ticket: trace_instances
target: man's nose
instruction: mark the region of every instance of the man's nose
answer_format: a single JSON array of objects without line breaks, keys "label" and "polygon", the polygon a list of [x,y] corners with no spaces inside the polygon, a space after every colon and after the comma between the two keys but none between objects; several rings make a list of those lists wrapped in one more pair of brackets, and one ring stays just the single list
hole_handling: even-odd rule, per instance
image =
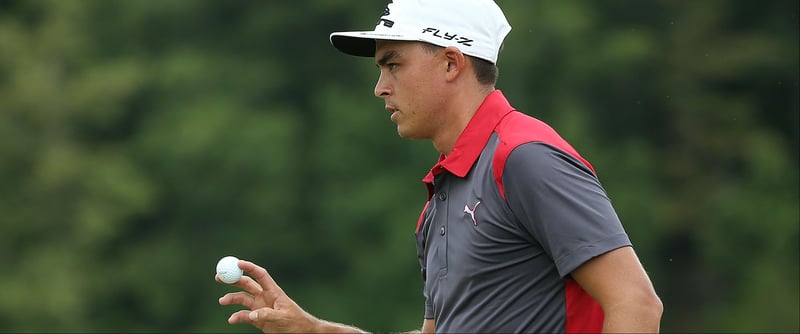
[{"label": "man's nose", "polygon": [[383,74],[380,74],[378,80],[374,89],[374,94],[376,97],[383,98],[389,95],[390,95],[391,91],[389,87],[389,86],[384,79],[384,78]]}]

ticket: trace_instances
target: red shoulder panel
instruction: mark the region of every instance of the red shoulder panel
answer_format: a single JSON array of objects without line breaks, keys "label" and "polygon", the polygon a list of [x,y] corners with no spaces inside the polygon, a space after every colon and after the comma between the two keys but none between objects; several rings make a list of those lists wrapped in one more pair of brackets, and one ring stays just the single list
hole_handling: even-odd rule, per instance
[{"label": "red shoulder panel", "polygon": [[517,147],[522,144],[533,142],[541,142],[555,147],[571,155],[586,165],[594,174],[594,169],[589,162],[579,155],[577,151],[568,143],[551,127],[545,123],[535,118],[516,111],[512,111],[502,119],[495,130],[498,134],[499,138],[499,143],[493,158],[493,169],[494,177],[500,193],[503,198],[506,198],[502,181],[502,177],[507,158],[512,151]]}]

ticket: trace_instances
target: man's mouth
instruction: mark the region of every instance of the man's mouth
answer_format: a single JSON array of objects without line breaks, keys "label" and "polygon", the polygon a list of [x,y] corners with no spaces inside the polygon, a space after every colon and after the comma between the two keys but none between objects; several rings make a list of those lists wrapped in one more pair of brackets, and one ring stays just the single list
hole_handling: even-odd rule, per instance
[{"label": "man's mouth", "polygon": [[398,110],[396,107],[388,105],[386,105],[385,108],[391,115],[390,118],[394,121],[397,114]]}]

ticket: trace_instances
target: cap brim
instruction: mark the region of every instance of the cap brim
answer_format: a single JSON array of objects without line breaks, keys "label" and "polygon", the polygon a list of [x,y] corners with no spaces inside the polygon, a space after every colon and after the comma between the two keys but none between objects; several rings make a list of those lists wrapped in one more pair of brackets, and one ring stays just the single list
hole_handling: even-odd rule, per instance
[{"label": "cap brim", "polygon": [[330,34],[330,41],[333,46],[343,53],[350,55],[364,57],[374,57],[376,48],[375,40],[417,40],[415,38],[400,34],[389,34],[372,31],[355,31],[351,32],[338,32]]}]

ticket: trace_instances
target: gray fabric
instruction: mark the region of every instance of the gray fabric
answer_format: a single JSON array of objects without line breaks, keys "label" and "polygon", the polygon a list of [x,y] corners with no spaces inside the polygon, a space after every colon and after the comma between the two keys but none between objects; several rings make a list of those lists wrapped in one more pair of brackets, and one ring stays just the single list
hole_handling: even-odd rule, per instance
[{"label": "gray fabric", "polygon": [[604,190],[596,177],[586,166],[571,156],[551,146],[541,143],[529,143],[518,146],[510,155],[506,163],[503,181],[507,194],[508,203],[515,214],[524,224],[524,228],[532,235],[555,262],[561,277],[565,277],[584,262],[594,257],[620,247],[631,244]]},{"label": "gray fabric", "polygon": [[[495,133],[466,177],[460,178],[448,173],[439,174],[434,181],[435,192],[425,213],[418,244],[425,279],[426,317],[436,319],[436,332],[563,332],[566,318],[563,277],[586,260],[615,248],[630,244],[599,182],[579,161],[550,146],[537,143],[523,144],[510,154],[503,176],[508,203],[500,196],[492,171],[492,157],[499,142]],[[550,255],[558,259],[555,265]]]}]

